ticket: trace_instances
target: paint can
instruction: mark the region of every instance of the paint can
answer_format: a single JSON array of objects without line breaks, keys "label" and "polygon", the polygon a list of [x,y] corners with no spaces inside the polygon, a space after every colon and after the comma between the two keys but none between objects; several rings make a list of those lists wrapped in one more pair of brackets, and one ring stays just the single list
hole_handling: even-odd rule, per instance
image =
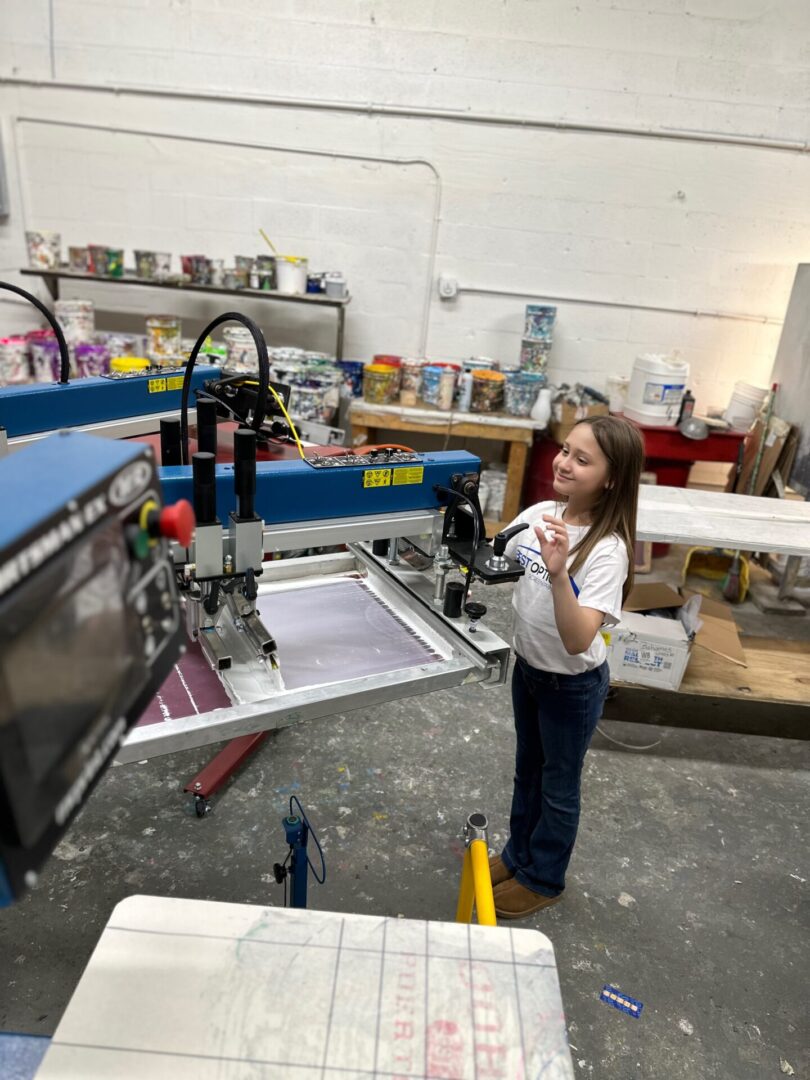
[{"label": "paint can", "polygon": [[284,255],[278,255],[275,260],[277,289],[280,293],[291,294],[305,294],[307,287],[308,262],[307,258]]},{"label": "paint can", "polygon": [[146,345],[146,356],[157,365],[170,365],[179,361],[181,354],[182,328],[180,317],[172,315],[157,315],[148,317],[146,321],[147,338]]},{"label": "paint can", "polygon": [[346,280],[342,272],[330,272],[325,275],[325,292],[328,297],[335,299],[344,299],[348,292]]},{"label": "paint can", "polygon": [[154,252],[154,279],[160,281],[164,281],[170,276],[171,270],[171,253],[163,252]]},{"label": "paint can", "polygon": [[68,249],[68,263],[70,272],[86,274],[90,272],[90,257],[88,248],[85,246],[70,246]]},{"label": "paint can", "polygon": [[134,249],[135,269],[136,276],[142,279],[151,280],[155,278],[156,262],[156,253],[152,251],[140,250]]},{"label": "paint can", "polygon": [[31,376],[29,364],[29,343],[25,335],[12,335],[0,339],[0,385],[17,385],[31,382]]},{"label": "paint can", "polygon": [[110,352],[106,344],[84,342],[77,344],[75,348],[75,360],[78,377],[87,377],[100,376],[109,373],[110,367]]},{"label": "paint can", "polygon": [[365,365],[363,375],[363,396],[366,401],[373,404],[389,404],[395,401],[399,393],[400,381],[400,369],[393,365],[373,363]]},{"label": "paint can", "polygon": [[537,399],[539,390],[546,384],[546,376],[540,372],[531,372],[518,369],[505,373],[504,396],[505,411],[513,416],[528,417]]},{"label": "paint can", "polygon": [[107,257],[107,275],[114,278],[122,278],[124,275],[124,250],[116,248],[108,248],[106,253]]},{"label": "paint can", "polygon": [[494,413],[502,411],[504,402],[504,391],[505,377],[503,373],[485,369],[472,372],[473,385],[472,386],[471,411],[481,413]]},{"label": "paint can", "polygon": [[363,370],[364,366],[362,361],[340,360],[336,362],[343,374],[344,384],[344,388],[348,396],[356,398],[362,397],[363,391]]},{"label": "paint can", "polygon": [[59,380],[61,372],[61,359],[58,341],[53,334],[49,337],[43,337],[29,340],[29,344],[31,364],[34,380],[40,383],[50,383]]},{"label": "paint can", "polygon": [[550,342],[557,311],[556,306],[550,305],[528,304],[525,310],[524,338],[533,340]]},{"label": "paint can", "polygon": [[520,363],[521,370],[536,372],[545,372],[548,365],[551,347],[550,341],[535,340],[523,338],[521,346]]},{"label": "paint can", "polygon": [[71,345],[90,341],[95,333],[95,319],[94,304],[92,300],[80,299],[69,299],[67,300],[57,300],[54,305],[54,313],[62,329],[67,342]]},{"label": "paint can", "polygon": [[53,231],[42,230],[40,231],[26,231],[26,237],[29,265],[33,269],[41,270],[54,269],[59,268],[61,257],[61,233]]},{"label": "paint can", "polygon": [[98,245],[92,244],[88,246],[89,268],[89,272],[94,275],[103,276],[107,276],[108,249],[106,245]]}]

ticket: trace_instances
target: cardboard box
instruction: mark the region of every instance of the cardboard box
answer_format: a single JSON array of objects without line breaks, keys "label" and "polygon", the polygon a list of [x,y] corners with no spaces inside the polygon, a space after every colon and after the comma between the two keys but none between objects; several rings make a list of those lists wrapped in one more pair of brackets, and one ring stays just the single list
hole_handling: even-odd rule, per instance
[{"label": "cardboard box", "polygon": [[724,659],[740,666],[746,666],[745,655],[729,605],[702,596],[699,616],[703,624],[691,644],[680,621],[642,613],[661,609],[672,610],[682,606],[694,593],[686,589],[683,597],[668,585],[661,583],[644,583],[635,585],[627,599],[619,625],[602,633],[608,647],[608,661],[612,678],[629,683],[671,690],[678,690],[688,664],[691,647],[703,648]]},{"label": "cardboard box", "polygon": [[611,678],[622,682],[668,690],[678,690],[689,660],[690,642],[680,620],[623,611],[621,622],[603,634],[608,645],[608,660]]},{"label": "cardboard box", "polygon": [[596,416],[606,416],[610,413],[608,406],[604,404],[597,404],[577,406],[564,401],[554,403],[550,428],[550,433],[553,440],[560,444],[566,440],[571,430],[583,419]]}]

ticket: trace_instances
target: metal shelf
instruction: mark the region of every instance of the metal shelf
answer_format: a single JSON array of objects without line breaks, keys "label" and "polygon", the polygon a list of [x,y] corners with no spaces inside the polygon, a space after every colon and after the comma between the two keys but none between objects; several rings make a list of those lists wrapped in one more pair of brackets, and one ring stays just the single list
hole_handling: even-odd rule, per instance
[{"label": "metal shelf", "polygon": [[237,289],[172,281],[159,281],[141,278],[131,272],[125,272],[122,277],[75,272],[65,268],[46,270],[23,268],[20,273],[26,276],[36,276],[43,279],[53,299],[59,300],[60,281],[84,281],[116,285],[126,285],[168,290],[190,294],[214,294],[238,296],[244,298],[301,304],[334,309],[337,313],[337,330],[335,354],[337,359],[343,359],[345,319],[345,310],[352,297],[335,298],[317,294],[287,294],[275,290]]}]

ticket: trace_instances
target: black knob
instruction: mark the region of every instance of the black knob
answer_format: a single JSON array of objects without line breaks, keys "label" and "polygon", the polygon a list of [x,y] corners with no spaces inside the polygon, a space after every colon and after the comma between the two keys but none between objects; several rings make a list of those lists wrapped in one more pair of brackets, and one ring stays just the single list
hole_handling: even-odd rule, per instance
[{"label": "black knob", "polygon": [[256,469],[256,451],[257,439],[256,432],[249,428],[240,428],[234,434],[234,479],[237,502],[236,516],[242,519],[253,519],[255,515]]},{"label": "black knob", "polygon": [[216,507],[216,491],[215,458],[214,453],[198,452],[192,455],[193,483],[193,500],[196,519],[198,525],[211,524],[217,522]]},{"label": "black knob", "polygon": [[181,423],[179,418],[165,418],[160,421],[161,458],[162,466],[182,465],[181,448]]},{"label": "black knob", "polygon": [[200,398],[197,402],[196,412],[197,418],[197,437],[198,451],[215,455],[217,451],[217,402],[208,398]]},{"label": "black knob", "polygon": [[468,617],[473,620],[479,620],[486,615],[487,609],[485,605],[479,602],[472,601],[467,603],[464,610]]},{"label": "black knob", "polygon": [[383,556],[388,552],[389,546],[389,541],[386,539],[372,541],[372,551],[375,556]]}]

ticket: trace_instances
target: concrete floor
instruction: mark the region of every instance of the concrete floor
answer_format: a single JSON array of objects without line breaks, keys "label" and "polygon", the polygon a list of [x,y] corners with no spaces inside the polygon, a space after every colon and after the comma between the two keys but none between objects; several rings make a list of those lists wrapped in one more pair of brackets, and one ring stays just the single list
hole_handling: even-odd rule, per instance
[{"label": "concrete floor", "polygon": [[[615,739],[651,750],[625,750],[596,733],[586,764],[582,824],[563,903],[522,923],[545,932],[555,947],[576,1075],[623,1080],[758,1080],[790,1074],[810,1076],[806,1036],[802,1036],[808,951],[806,825],[810,744],[611,723],[604,728]],[[127,894],[146,893],[280,905],[283,891],[272,880],[272,864],[285,855],[281,820],[291,793],[299,795],[321,837],[328,864],[327,883],[311,890],[313,908],[447,920],[454,916],[462,850],[460,830],[467,813],[480,808],[490,816],[490,844],[497,849],[505,839],[512,771],[513,739],[508,687],[485,690],[473,686],[292,727],[275,734],[202,820],[196,819],[180,788],[211,755],[206,749],[110,770],[46,869],[37,892],[0,916],[0,1030],[52,1033],[113,906]],[[608,981],[645,1003],[642,1019],[634,1020],[599,1002],[599,991]],[[509,590],[487,590],[492,628],[508,635]],[[809,619],[790,619],[785,634],[807,638]],[[775,624],[746,612],[756,634]],[[173,974],[182,992],[183,971]]]}]

